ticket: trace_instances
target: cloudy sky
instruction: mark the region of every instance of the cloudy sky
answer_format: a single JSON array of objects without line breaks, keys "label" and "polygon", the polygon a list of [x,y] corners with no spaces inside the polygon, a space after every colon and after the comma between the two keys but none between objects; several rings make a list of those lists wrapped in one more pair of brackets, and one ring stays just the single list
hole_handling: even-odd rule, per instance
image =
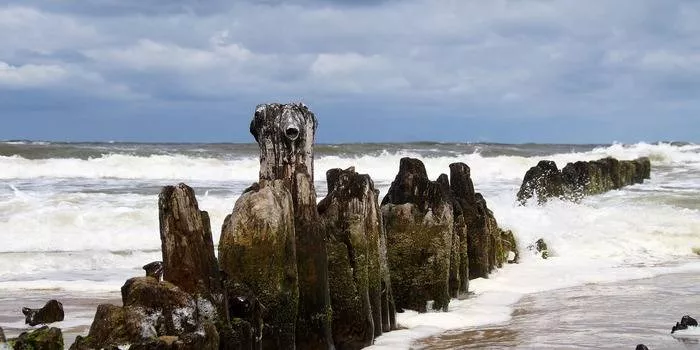
[{"label": "cloudy sky", "polygon": [[0,139],[156,141],[252,142],[247,128],[256,104],[268,102],[304,101],[319,118],[319,142],[394,141],[590,142],[679,140],[700,141],[700,1],[688,0],[486,0],[295,0],[80,0],[0,0]]}]

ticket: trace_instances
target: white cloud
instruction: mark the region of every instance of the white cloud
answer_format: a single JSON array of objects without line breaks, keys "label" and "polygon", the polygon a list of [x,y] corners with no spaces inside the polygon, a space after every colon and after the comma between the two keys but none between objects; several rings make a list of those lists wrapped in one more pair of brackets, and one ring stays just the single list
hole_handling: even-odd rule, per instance
[{"label": "white cloud", "polygon": [[656,51],[648,52],[640,59],[640,63],[643,67],[648,68],[662,70],[680,70],[689,72],[694,71],[700,71],[700,54],[694,53],[685,53],[673,52],[665,50],[658,50]]},{"label": "white cloud", "polygon": [[28,88],[48,86],[56,83],[64,79],[68,76],[68,72],[62,67],[55,65],[39,65],[29,64],[21,66],[13,66],[5,62],[0,61],[0,85],[9,88]]},{"label": "white cloud", "polygon": [[218,42],[210,47],[204,49],[183,47],[175,44],[169,44],[158,42],[148,39],[140,39],[136,44],[123,48],[113,48],[90,50],[84,51],[85,55],[101,63],[121,66],[132,69],[143,70],[169,70],[186,73],[206,70],[217,69],[224,65],[240,63],[253,59],[253,53],[237,44],[225,44]]},{"label": "white cloud", "polygon": [[37,9],[18,6],[0,7],[0,55],[8,56],[21,50],[45,53],[49,53],[59,50],[84,47],[95,44],[102,39],[95,28],[67,15],[47,13]]},{"label": "white cloud", "polygon": [[[651,0],[536,1],[418,0],[377,2],[369,5],[339,5],[333,1],[276,4],[242,1],[216,7],[216,11],[164,11],[162,7],[143,2],[114,14],[96,13],[100,5],[95,1],[88,12],[69,5],[64,12],[47,12],[61,7],[57,2],[49,8],[37,0],[35,8],[12,6],[0,9],[0,61],[11,62],[19,67],[62,67],[72,79],[59,79],[54,84],[72,84],[82,79],[86,91],[100,84],[165,99],[239,98],[242,94],[256,100],[304,97],[305,101],[330,101],[346,98],[377,101],[390,99],[410,108],[411,104],[456,110],[482,108],[490,115],[593,115],[609,109],[635,111],[645,96],[667,87],[669,73],[696,72],[700,59],[691,49],[697,45],[700,16],[698,3],[670,1],[662,6]],[[683,84],[700,85],[700,78],[685,77]]]},{"label": "white cloud", "polygon": [[316,59],[310,67],[312,73],[319,75],[328,75],[333,76],[357,73],[361,71],[379,71],[388,68],[386,62],[380,57],[376,55],[370,56],[365,56],[355,53],[334,54],[322,53]]}]

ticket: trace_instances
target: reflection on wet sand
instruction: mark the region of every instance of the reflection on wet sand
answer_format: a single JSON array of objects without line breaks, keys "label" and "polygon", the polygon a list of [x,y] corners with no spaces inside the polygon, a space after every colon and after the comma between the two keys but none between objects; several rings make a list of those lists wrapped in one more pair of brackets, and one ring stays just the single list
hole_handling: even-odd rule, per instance
[{"label": "reflection on wet sand", "polygon": [[647,279],[588,285],[526,296],[516,304],[510,324],[451,332],[423,340],[415,344],[413,348],[434,349],[473,349],[477,348],[500,349],[506,348],[529,349],[634,349],[637,344],[645,344],[651,349],[700,349],[699,339],[674,339],[670,333],[672,327],[682,315],[700,316],[700,274],[670,274]]}]

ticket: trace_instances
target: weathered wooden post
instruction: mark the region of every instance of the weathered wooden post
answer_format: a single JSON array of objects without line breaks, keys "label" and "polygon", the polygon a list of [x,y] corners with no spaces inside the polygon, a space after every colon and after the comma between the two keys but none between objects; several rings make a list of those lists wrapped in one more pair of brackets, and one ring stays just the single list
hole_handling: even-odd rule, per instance
[{"label": "weathered wooden post", "polygon": [[224,306],[224,294],[219,273],[219,266],[214,251],[209,215],[206,211],[200,211],[194,192],[189,186],[182,183],[176,186],[167,186],[162,189],[159,198],[159,212],[163,262],[163,279],[174,284],[184,291],[194,295],[199,295],[210,301],[222,317],[227,318]]},{"label": "weathered wooden post", "polygon": [[[296,285],[298,296],[298,308],[292,311],[290,301],[285,302],[285,316],[276,311],[274,317],[284,316],[284,328],[277,344],[281,346],[308,349],[333,349],[331,330],[331,312],[328,282],[328,266],[324,233],[321,229],[313,180],[313,146],[317,122],[313,113],[303,104],[275,104],[258,105],[249,129],[260,147],[260,163],[259,184],[253,186],[238,201],[231,217],[226,220],[219,247],[222,266],[232,280],[240,280],[252,287],[262,300],[280,300],[282,294],[292,297]],[[253,267],[260,265],[281,269],[273,275],[268,288],[253,281],[269,278],[255,275],[269,270]],[[289,344],[289,314],[296,316],[295,340]],[[247,277],[235,271],[242,268],[251,272]],[[292,256],[296,257],[296,266],[289,262]],[[265,322],[275,322],[269,314]],[[272,286],[281,286],[281,290],[271,290]],[[292,266],[297,271],[295,276],[291,271]],[[252,267],[240,266],[252,263]]]},{"label": "weathered wooden post", "polygon": [[412,309],[424,313],[427,309],[427,301],[433,300],[432,309],[447,311],[450,299],[449,284],[454,219],[451,194],[443,183],[429,180],[424,164],[419,159],[401,158],[399,171],[382,203],[382,212],[386,230],[389,266],[391,267],[391,280],[397,309]]},{"label": "weathered wooden post", "polygon": [[346,170],[332,169],[327,171],[328,194],[318,205],[328,238],[329,280],[333,313],[333,338],[338,349],[360,349],[372,344],[375,336],[381,335],[385,327],[387,331],[392,329],[391,320],[395,314],[386,254],[382,254],[382,241],[387,239],[378,202],[378,192],[368,174],[358,174],[352,167]]}]

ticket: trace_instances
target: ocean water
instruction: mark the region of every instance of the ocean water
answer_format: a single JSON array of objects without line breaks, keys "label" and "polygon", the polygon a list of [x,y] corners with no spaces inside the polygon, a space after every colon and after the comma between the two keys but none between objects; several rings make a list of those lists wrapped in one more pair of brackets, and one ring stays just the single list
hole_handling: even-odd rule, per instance
[{"label": "ocean water", "polygon": [[[373,348],[407,348],[420,339],[446,331],[511,322],[517,303],[530,295],[560,289],[654,277],[676,273],[700,274],[700,258],[693,250],[700,250],[700,145],[680,143],[585,145],[411,143],[407,144],[366,144],[320,145],[316,146],[315,179],[319,199],[326,195],[325,171],[331,168],[355,166],[358,172],[370,174],[383,197],[397,172],[400,158],[408,156],[423,159],[431,179],[448,170],[449,163],[464,162],[470,166],[476,190],[483,193],[500,226],[515,231],[521,251],[521,263],[500,269],[489,278],[471,281],[472,297],[451,302],[450,313],[399,314],[399,323],[406,328],[380,337]],[[67,314],[64,323],[73,333],[84,332],[92,320],[91,305],[108,300],[118,300],[120,288],[126,279],[143,274],[142,265],[160,258],[157,199],[161,186],[185,182],[195,189],[201,209],[209,211],[217,244],[221,225],[243,189],[256,180],[258,172],[258,145],[248,144],[143,144],[121,143],[57,143],[18,141],[0,143],[0,325],[9,336],[24,330],[20,306],[40,307],[43,300],[55,296],[65,299],[64,306],[78,311]],[[652,178],[641,184],[584,199],[580,204],[552,200],[544,206],[518,206],[514,198],[525,172],[543,158],[556,161],[560,168],[570,161],[599,159],[608,156],[626,160],[648,155],[652,162]],[[551,259],[541,260],[525,248],[542,237],[550,246]],[[687,312],[700,316],[700,307]],[[674,323],[681,315],[669,315]]]}]

